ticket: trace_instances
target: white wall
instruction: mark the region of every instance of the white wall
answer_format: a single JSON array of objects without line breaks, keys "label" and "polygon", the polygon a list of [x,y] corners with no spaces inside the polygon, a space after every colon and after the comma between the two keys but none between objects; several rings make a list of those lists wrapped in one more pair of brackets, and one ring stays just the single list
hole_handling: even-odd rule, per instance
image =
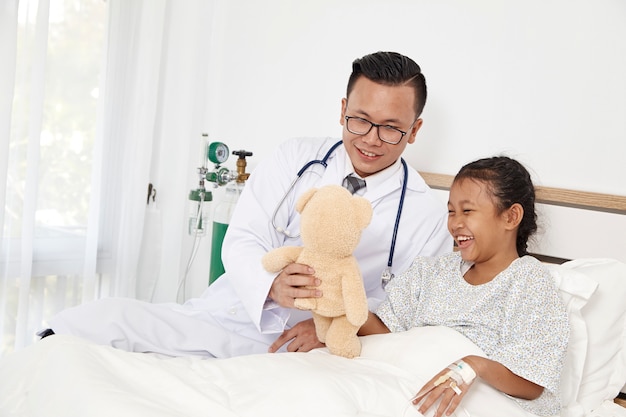
[{"label": "white wall", "polygon": [[[251,169],[279,143],[293,136],[340,136],[339,111],[353,59],[378,50],[394,50],[412,57],[420,64],[427,79],[429,98],[423,115],[424,125],[415,144],[408,147],[404,157],[419,170],[453,174],[465,163],[483,156],[503,153],[519,159],[531,170],[538,185],[626,195],[626,19],[626,0],[539,0],[517,1],[481,0],[327,0],[305,1],[273,0],[215,0],[211,37],[204,52],[210,55],[206,92],[207,103],[204,131],[233,148],[254,151],[249,161]],[[626,254],[623,234],[605,237],[613,244]],[[190,167],[190,187],[193,173]]]},{"label": "white wall", "polygon": [[240,0],[221,2],[214,33],[213,73],[207,94],[211,103],[206,122],[212,138],[255,151],[256,161],[285,138],[303,135],[340,135],[339,110],[353,59],[378,50],[394,50],[412,57],[421,65],[429,86],[429,99],[423,115],[425,123],[416,143],[408,148],[406,158],[421,170],[452,174],[463,164],[479,157],[505,152],[525,162],[534,173],[538,184],[582,190],[626,194],[626,163],[626,3],[622,0],[533,0],[527,1],[469,0],[409,0],[405,1],[321,0],[310,2]]}]

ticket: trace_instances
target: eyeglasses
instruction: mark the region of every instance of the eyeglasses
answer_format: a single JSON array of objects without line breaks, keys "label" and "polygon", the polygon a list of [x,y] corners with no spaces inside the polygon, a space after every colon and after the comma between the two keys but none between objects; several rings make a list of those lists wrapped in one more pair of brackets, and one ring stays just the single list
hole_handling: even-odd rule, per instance
[{"label": "eyeglasses", "polygon": [[[377,127],[378,138],[383,142],[394,145],[399,143],[407,133],[404,131],[388,125],[377,124],[365,119],[359,117],[345,116],[346,124],[346,128],[350,133],[363,136],[368,134],[373,127]],[[414,125],[415,121],[411,125],[409,129]]]}]

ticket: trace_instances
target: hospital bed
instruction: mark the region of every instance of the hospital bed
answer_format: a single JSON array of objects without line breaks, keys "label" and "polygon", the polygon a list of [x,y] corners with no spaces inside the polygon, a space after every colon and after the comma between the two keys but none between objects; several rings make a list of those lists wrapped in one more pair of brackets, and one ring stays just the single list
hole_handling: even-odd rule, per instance
[{"label": "hospital bed", "polygon": [[[482,353],[475,345],[453,330],[439,327],[426,327],[395,334],[362,337],[362,355],[354,360],[333,356],[323,349],[305,353],[262,354],[225,359],[169,358],[151,354],[130,353],[69,336],[54,335],[0,359],[0,416],[152,416],[156,417],[177,416],[279,416],[421,416],[408,401],[431,376],[462,356]],[[571,336],[561,384],[563,408],[561,417],[599,417],[626,416],[626,409],[618,405],[620,393],[626,382],[626,264],[602,255],[600,244],[606,236],[626,235],[626,197],[539,187],[537,192],[541,210],[566,209],[573,213],[551,213],[553,217],[537,247],[555,249],[536,255],[547,263],[570,314]],[[457,411],[456,416],[479,417],[531,417],[515,401],[477,380]],[[422,173],[430,185],[444,193],[451,181],[450,176]],[[567,256],[553,236],[568,235],[566,241],[577,240],[575,255]],[[582,238],[581,232],[589,222],[595,235]],[[599,213],[603,220],[586,220],[587,213]],[[562,225],[563,217],[572,217],[570,225]]]}]

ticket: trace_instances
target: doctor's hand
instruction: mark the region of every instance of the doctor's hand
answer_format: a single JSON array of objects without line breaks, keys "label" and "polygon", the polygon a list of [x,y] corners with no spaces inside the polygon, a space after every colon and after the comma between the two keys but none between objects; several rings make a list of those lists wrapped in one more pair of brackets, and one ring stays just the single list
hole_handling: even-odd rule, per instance
[{"label": "doctor's hand", "polygon": [[307,286],[319,286],[321,281],[314,276],[315,271],[311,267],[301,264],[293,263],[286,266],[274,280],[269,292],[269,297],[281,306],[287,308],[294,308],[294,302],[295,298],[317,298],[322,296],[322,291],[312,288],[304,288]]},{"label": "doctor's hand", "polygon": [[298,323],[290,329],[284,331],[270,347],[269,346],[268,352],[273,353],[275,352],[288,342],[291,341],[287,347],[287,352],[307,352],[313,349],[326,346],[317,339],[317,336],[313,320],[312,318]]}]

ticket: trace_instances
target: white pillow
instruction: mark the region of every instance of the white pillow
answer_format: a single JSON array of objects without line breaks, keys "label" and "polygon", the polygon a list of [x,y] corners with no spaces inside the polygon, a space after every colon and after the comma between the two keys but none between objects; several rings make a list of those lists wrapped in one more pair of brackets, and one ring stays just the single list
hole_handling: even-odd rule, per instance
[{"label": "white pillow", "polygon": [[562,417],[582,417],[585,409],[578,402],[578,395],[583,377],[583,371],[587,353],[588,337],[587,327],[581,311],[596,290],[598,284],[582,273],[559,265],[547,264],[546,267],[551,274],[558,289],[568,313],[570,328],[570,336],[561,378],[561,387]]},{"label": "white pillow", "polygon": [[562,269],[583,274],[587,277],[598,283],[598,287],[587,303],[581,310],[586,326],[588,336],[587,349],[581,382],[577,397],[577,401],[584,409],[587,414],[599,407],[606,400],[612,400],[619,394],[620,390],[626,383],[626,350],[624,346],[626,342],[626,264],[612,259],[579,259],[562,264]]}]

